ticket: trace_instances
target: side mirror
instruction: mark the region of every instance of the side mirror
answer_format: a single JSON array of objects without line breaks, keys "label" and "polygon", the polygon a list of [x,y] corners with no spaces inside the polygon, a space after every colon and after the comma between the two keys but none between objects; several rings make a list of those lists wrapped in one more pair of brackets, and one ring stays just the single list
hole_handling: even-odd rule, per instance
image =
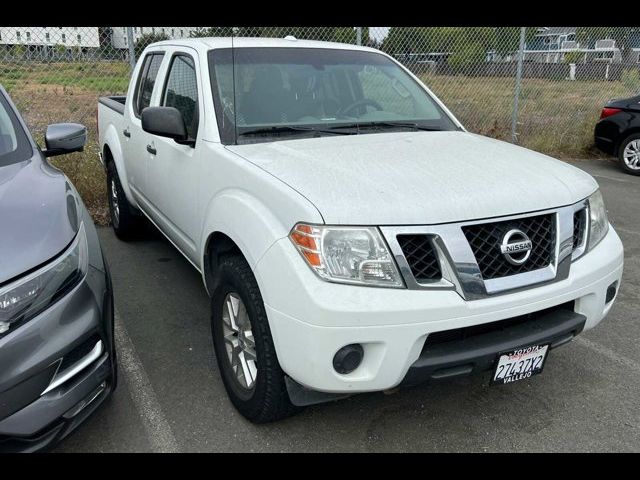
[{"label": "side mirror", "polygon": [[158,107],[148,107],[144,109],[141,114],[141,121],[142,129],[146,132],[155,135],[170,138],[180,144],[193,144],[189,139],[184,119],[181,112],[173,107]]},{"label": "side mirror", "polygon": [[87,129],[84,125],[72,123],[61,123],[59,124],[52,124],[48,126],[45,135],[45,140],[46,150],[42,153],[47,157],[51,157],[64,154],[83,151],[87,138]]}]

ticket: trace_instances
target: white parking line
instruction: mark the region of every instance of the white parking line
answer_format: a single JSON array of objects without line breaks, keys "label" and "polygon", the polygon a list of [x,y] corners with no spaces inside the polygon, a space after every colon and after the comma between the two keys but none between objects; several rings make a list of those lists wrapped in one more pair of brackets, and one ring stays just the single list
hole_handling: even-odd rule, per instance
[{"label": "white parking line", "polygon": [[598,343],[592,341],[582,336],[574,338],[574,342],[575,342],[600,354],[615,362],[623,365],[629,369],[640,373],[640,363],[637,362],[619,354],[612,350]]},{"label": "white parking line", "polygon": [[154,390],[150,382],[143,365],[136,353],[135,348],[128,334],[123,321],[116,310],[115,315],[115,332],[117,351],[120,370],[125,376],[128,384],[132,400],[141,418],[149,440],[154,450],[159,453],[174,453],[179,451],[178,445],[172,430],[162,410]]}]

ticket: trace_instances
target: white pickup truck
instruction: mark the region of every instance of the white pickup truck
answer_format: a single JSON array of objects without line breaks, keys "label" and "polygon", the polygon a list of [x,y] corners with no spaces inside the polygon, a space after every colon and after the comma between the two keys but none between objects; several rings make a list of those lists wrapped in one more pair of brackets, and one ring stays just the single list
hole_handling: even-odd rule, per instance
[{"label": "white pickup truck", "polygon": [[204,38],[159,42],[148,46],[135,66],[127,97],[101,97],[98,114],[101,155],[107,171],[113,229],[122,240],[130,237],[144,214],[200,272],[211,299],[213,342],[222,378],[233,405],[250,421],[265,422],[283,418],[302,406],[352,395],[484,371],[492,385],[510,383],[540,373],[552,350],[598,324],[611,308],[619,288],[623,267],[623,246],[609,222],[597,182],[585,172],[555,159],[511,144],[469,133],[418,78],[388,55],[371,48],[293,39]]}]

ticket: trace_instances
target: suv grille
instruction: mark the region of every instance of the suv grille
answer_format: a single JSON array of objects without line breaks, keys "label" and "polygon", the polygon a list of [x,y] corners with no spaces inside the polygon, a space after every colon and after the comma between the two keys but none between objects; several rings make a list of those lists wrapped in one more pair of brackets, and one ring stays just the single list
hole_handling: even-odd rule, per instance
[{"label": "suv grille", "polygon": [[398,235],[397,240],[402,250],[416,282],[421,283],[439,280],[442,276],[437,257],[428,235],[420,234],[412,235]]},{"label": "suv grille", "polygon": [[586,209],[582,209],[574,213],[573,224],[574,228],[573,233],[573,248],[574,250],[582,244],[584,240],[584,236],[586,232]]},{"label": "suv grille", "polygon": [[[556,233],[555,214],[542,215],[497,222],[486,223],[461,227],[471,247],[484,280],[503,277],[544,268],[552,262],[554,254]],[[529,258],[523,265],[513,265],[507,261],[500,251],[500,245],[505,234],[512,229],[519,229],[527,235],[532,243],[532,250]]]}]

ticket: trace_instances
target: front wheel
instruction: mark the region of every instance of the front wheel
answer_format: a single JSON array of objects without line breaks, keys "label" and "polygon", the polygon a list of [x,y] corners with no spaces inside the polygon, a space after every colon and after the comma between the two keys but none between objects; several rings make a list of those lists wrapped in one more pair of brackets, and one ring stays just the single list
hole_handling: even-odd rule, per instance
[{"label": "front wheel", "polygon": [[640,133],[635,133],[624,139],[620,144],[619,152],[618,156],[624,171],[628,173],[636,176],[640,175]]},{"label": "front wheel", "polygon": [[257,283],[249,265],[241,255],[230,255],[222,258],[219,265],[219,281],[212,297],[212,332],[217,361],[226,390],[234,406],[245,418],[255,423],[264,423],[276,421],[287,417],[295,413],[297,409],[290,401],[286,387],[283,372],[278,362],[263,302]]}]

